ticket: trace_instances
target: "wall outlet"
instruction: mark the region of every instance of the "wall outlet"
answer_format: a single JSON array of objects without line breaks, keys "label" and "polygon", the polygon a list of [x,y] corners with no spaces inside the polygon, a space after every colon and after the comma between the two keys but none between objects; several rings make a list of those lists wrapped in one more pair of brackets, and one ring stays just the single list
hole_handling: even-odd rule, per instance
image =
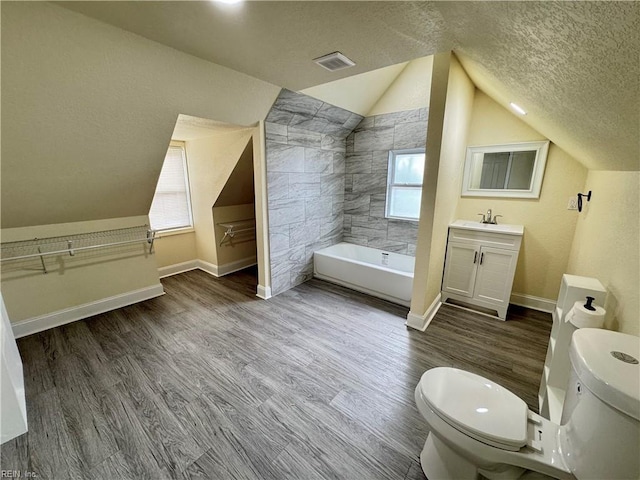
[{"label": "wall outlet", "polygon": [[578,206],[578,203],[577,196],[573,196],[569,198],[567,209],[570,210],[577,210]]}]

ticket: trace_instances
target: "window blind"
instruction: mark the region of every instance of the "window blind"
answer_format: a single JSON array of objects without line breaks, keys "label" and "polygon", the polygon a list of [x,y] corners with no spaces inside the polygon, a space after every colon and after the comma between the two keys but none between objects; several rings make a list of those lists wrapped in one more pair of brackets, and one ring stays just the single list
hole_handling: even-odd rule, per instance
[{"label": "window blind", "polygon": [[188,185],[188,179],[185,153],[183,146],[170,146],[164,161],[149,214],[151,226],[154,230],[163,230],[192,227],[192,219]]}]

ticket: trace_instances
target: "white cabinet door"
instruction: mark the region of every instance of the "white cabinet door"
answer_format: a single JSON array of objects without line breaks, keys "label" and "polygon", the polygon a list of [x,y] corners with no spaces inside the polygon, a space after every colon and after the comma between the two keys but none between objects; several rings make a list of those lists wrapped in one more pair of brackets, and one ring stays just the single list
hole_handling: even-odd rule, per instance
[{"label": "white cabinet door", "polygon": [[517,251],[501,249],[483,246],[480,250],[480,257],[478,261],[478,270],[473,297],[484,302],[490,302],[498,306],[507,307],[509,302],[513,278],[516,266],[518,254]]},{"label": "white cabinet door", "polygon": [[449,293],[469,297],[473,296],[479,257],[480,247],[467,244],[450,242],[447,247],[445,263],[445,270],[443,280],[442,290]]},{"label": "white cabinet door", "polygon": [[506,318],[522,235],[515,235],[489,232],[479,229],[467,229],[450,227],[449,231],[441,293],[442,302],[452,300],[496,311],[499,318],[505,320]]}]

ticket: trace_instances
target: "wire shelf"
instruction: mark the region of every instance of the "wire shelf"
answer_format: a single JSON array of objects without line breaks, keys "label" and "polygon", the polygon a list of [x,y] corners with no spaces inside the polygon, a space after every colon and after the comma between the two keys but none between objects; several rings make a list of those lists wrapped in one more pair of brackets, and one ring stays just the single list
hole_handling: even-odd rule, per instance
[{"label": "wire shelf", "polygon": [[[216,223],[217,225],[224,228],[225,232],[223,237],[219,243],[220,247],[224,244],[233,244],[233,239],[238,235],[243,235],[243,240],[249,240],[255,237],[255,232],[256,228],[255,223],[255,219],[245,219],[237,221]],[[247,237],[247,235],[252,235],[252,238]]]},{"label": "wire shelf", "polygon": [[153,245],[156,233],[146,225],[140,226],[55,237],[37,238],[29,240],[1,243],[0,262],[6,262],[22,260],[33,258],[40,258],[44,272],[47,273],[44,256],[65,255],[74,256],[79,252],[96,249],[144,242],[149,245],[149,253],[153,253]]}]

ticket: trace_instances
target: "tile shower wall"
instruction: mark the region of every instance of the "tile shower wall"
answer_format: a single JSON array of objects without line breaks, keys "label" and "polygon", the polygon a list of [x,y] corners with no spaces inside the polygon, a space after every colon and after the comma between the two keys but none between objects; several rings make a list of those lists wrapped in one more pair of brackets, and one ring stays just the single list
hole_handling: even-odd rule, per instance
[{"label": "tile shower wall", "polygon": [[268,199],[272,294],[276,295],[311,278],[313,274],[313,251],[342,241],[344,218],[343,214],[345,191],[345,160],[346,138],[362,120],[361,116],[299,93],[282,90],[265,121],[266,139],[267,186]]},{"label": "tile shower wall", "polygon": [[343,241],[397,252],[415,256],[415,246],[417,238],[418,222],[385,218],[385,211],[389,150],[401,149],[425,148],[428,112],[426,108],[380,115],[364,118],[346,140],[344,216],[344,230]]}]

